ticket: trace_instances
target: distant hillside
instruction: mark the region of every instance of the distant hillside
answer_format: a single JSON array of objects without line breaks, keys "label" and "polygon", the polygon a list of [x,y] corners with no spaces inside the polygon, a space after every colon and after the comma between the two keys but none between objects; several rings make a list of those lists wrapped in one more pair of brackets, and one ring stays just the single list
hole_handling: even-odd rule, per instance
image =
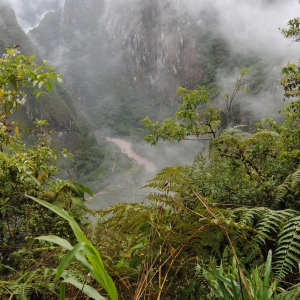
[{"label": "distant hillside", "polygon": [[[213,98],[222,98],[221,90],[216,77],[221,72],[230,76],[237,76],[239,70],[248,66],[254,70],[250,84],[255,95],[267,86],[272,87],[275,78],[267,79],[263,77],[272,64],[272,56],[262,60],[255,52],[244,55],[232,51],[226,39],[220,31],[219,14],[210,3],[195,11],[181,1],[136,0],[126,1],[89,0],[85,1],[66,1],[62,9],[47,14],[38,27],[29,32],[29,36],[35,43],[43,55],[59,68],[65,75],[66,83],[79,99],[81,107],[92,119],[98,128],[111,128],[117,134],[126,135],[144,133],[139,120],[146,115],[158,119],[170,115],[177,106],[178,100],[176,91],[179,86],[194,88],[197,84],[209,86]],[[229,92],[234,86],[234,81],[230,88]]]},{"label": "distant hillside", "polygon": [[37,47],[32,43],[24,32],[19,25],[14,12],[12,8],[8,4],[4,3],[0,3],[0,29],[1,27],[0,34],[0,50],[3,54],[5,52],[5,48],[12,44],[21,44],[20,49],[23,53],[27,55],[35,53],[38,51]]},{"label": "distant hillside", "polygon": [[[36,118],[45,119],[51,124],[51,126],[56,132],[55,138],[57,147],[66,147],[73,151],[83,148],[86,144],[93,144],[92,129],[91,123],[85,115],[77,107],[76,97],[65,87],[57,84],[49,95],[41,96],[39,99],[29,96],[26,104],[21,108],[16,117],[22,121],[28,128],[32,128],[32,123]],[[0,48],[3,54],[6,52],[5,48],[12,44],[16,44],[20,45],[19,49],[24,55],[38,54],[38,49],[29,39],[18,24],[14,11],[6,4],[0,2],[0,24],[1,28],[0,35]],[[41,58],[37,55],[36,60],[37,63],[42,63]]]},{"label": "distant hillside", "polygon": [[[47,14],[38,27],[29,32],[29,36],[43,53],[66,74],[66,83],[76,94],[80,99],[81,104],[99,128],[108,127],[114,129],[116,133],[127,135],[139,132],[141,128],[140,119],[146,114],[152,117],[165,116],[173,110],[168,106],[176,104],[176,89],[181,85],[192,87],[199,83],[208,81],[208,75],[203,72],[204,67],[211,63],[209,57],[199,56],[200,49],[196,42],[198,25],[196,18],[191,18],[179,8],[174,7],[171,3],[164,4],[160,1],[137,1],[136,5],[132,4],[128,6],[125,2],[93,1],[66,1],[63,9]],[[227,56],[226,44],[220,40],[217,45],[208,45],[208,47],[220,47],[215,51],[216,59],[221,60],[223,64],[231,65],[231,58]]]}]

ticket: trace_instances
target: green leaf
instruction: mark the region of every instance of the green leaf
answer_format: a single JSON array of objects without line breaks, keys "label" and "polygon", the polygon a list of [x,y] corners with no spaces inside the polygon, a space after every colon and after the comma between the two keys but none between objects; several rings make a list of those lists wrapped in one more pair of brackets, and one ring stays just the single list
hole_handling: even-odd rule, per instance
[{"label": "green leaf", "polygon": [[93,197],[94,196],[92,190],[89,188],[83,185],[82,186],[82,187],[85,193],[86,192],[89,196]]},{"label": "green leaf", "polygon": [[43,85],[45,83],[42,81],[40,81],[38,85],[38,87],[40,90]]},{"label": "green leaf", "polygon": [[71,186],[70,184],[72,192],[77,196],[81,198],[84,198],[84,192],[83,185],[79,183],[74,182],[73,184],[72,182]]},{"label": "green leaf", "polygon": [[57,200],[52,203],[52,204],[60,208],[63,208],[65,204],[65,202],[60,200]]},{"label": "green leaf", "polygon": [[[56,236],[42,236],[35,239],[37,239],[46,241],[50,242],[55,243],[60,246],[68,250],[72,250],[74,247],[66,240]],[[91,274],[95,279],[95,277],[94,272],[92,267],[83,254],[79,252],[77,252],[76,255],[76,257]]]},{"label": "green leaf", "polygon": [[231,280],[231,286],[233,294],[233,298],[236,300],[240,300],[239,299],[238,293],[239,291],[234,283],[232,279]]},{"label": "green leaf", "polygon": [[139,229],[140,232],[149,232],[151,228],[151,225],[148,221],[147,223],[143,224]]},{"label": "green leaf", "polygon": [[83,288],[83,292],[84,294],[93,299],[98,300],[106,300],[106,298],[105,298],[98,293],[93,287],[86,285],[83,286],[83,283],[78,282],[78,281],[73,278],[68,278],[63,281],[63,282],[72,284],[73,285],[79,289],[82,290],[82,286]]},{"label": "green leaf", "polygon": [[231,295],[226,288],[223,282],[221,281],[223,280],[217,279],[217,281],[224,297],[224,300],[232,300],[232,296]]},{"label": "green leaf", "polygon": [[[68,221],[78,241],[82,245],[75,249],[82,247],[85,254],[91,265],[91,267],[80,252],[74,250],[69,256],[68,259],[73,253],[77,253],[77,258],[84,264],[91,274],[106,291],[112,300],[118,300],[118,294],[114,283],[111,278],[106,271],[99,253],[97,250],[86,237],[81,230],[79,226],[75,220],[66,212],[59,208],[49,203],[34,197],[26,195],[28,197],[44,206],[48,208],[63,218]],[[59,241],[64,243],[61,238]]]},{"label": "green leaf", "polygon": [[140,243],[131,248],[131,250],[133,250],[143,248],[144,244],[143,246],[143,243]]},{"label": "green leaf", "polygon": [[66,284],[65,282],[61,282],[60,285],[60,300],[65,300],[66,285]]},{"label": "green leaf", "polygon": [[52,90],[52,84],[49,82],[45,82],[46,88],[49,92],[50,91]]},{"label": "green leaf", "polygon": [[69,251],[61,262],[58,268],[56,273],[55,280],[58,280],[61,276],[65,269],[70,263],[70,262],[74,257],[77,253],[78,252],[83,250],[84,244],[85,243],[78,243],[73,249]]},{"label": "green leaf", "polygon": [[66,212],[55,206],[49,203],[34,197],[27,195],[26,196],[46,207],[69,222],[70,225],[75,235],[79,242],[84,242],[86,241],[86,237],[85,237],[76,221]]},{"label": "green leaf", "polygon": [[70,186],[73,193],[77,196],[83,199],[84,199],[84,194],[85,192],[92,197],[93,197],[93,193],[91,189],[79,183],[75,182],[70,185]]},{"label": "green leaf", "polygon": [[60,246],[61,246],[66,249],[71,250],[73,249],[73,246],[66,240],[56,236],[51,235],[47,236],[40,236],[35,239],[42,240],[54,243]]},{"label": "green leaf", "polygon": [[272,250],[269,250],[266,264],[265,269],[264,279],[263,286],[262,299],[270,299],[270,295],[269,294],[270,290],[269,285],[270,287],[270,276],[271,270],[272,254]]},{"label": "green leaf", "polygon": [[84,201],[85,202],[83,198],[77,197],[71,197],[72,203],[74,206],[80,206],[84,205]]},{"label": "green leaf", "polygon": [[16,77],[12,75],[10,79],[12,85],[15,91],[19,90],[18,89],[18,85],[16,79]]}]

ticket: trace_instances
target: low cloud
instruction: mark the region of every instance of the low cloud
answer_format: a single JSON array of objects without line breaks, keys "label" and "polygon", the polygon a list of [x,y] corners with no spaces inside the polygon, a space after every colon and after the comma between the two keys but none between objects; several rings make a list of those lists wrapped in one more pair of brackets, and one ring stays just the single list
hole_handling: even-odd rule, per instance
[{"label": "low cloud", "polygon": [[19,24],[23,29],[26,33],[30,30],[38,25],[40,21],[48,11],[52,10],[56,10],[64,5],[64,0],[7,0],[0,0],[0,4],[2,2],[9,3],[14,10]]}]

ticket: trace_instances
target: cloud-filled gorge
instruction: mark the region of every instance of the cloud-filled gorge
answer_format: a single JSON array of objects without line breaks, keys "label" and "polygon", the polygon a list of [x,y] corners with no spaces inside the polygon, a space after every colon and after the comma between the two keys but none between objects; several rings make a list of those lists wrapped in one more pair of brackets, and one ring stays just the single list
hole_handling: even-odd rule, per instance
[{"label": "cloud-filled gorge", "polygon": [[[285,27],[288,20],[297,16],[300,6],[298,0],[224,0],[220,1],[204,0],[142,0],[62,1],[57,0],[37,1],[13,0],[8,2],[13,6],[20,24],[26,32],[34,27],[28,34],[31,39],[38,47],[41,55],[65,75],[64,82],[76,96],[79,108],[89,116],[102,136],[126,136],[134,139],[136,148],[146,156],[156,162],[158,169],[170,164],[190,164],[193,158],[201,149],[203,145],[187,143],[179,146],[167,143],[154,150],[144,143],[137,143],[146,132],[139,121],[147,115],[153,119],[161,119],[172,114],[177,108],[179,101],[176,91],[179,85],[192,89],[198,84],[207,85],[211,89],[216,102],[222,103],[224,99],[223,94],[232,92],[241,68],[249,68],[250,72],[245,79],[251,93],[239,92],[235,100],[246,114],[251,114],[257,119],[276,116],[282,104],[282,90],[279,83],[281,75],[281,67],[289,61],[298,61],[299,46],[281,36],[279,28]],[[44,17],[46,10],[53,11]]]}]

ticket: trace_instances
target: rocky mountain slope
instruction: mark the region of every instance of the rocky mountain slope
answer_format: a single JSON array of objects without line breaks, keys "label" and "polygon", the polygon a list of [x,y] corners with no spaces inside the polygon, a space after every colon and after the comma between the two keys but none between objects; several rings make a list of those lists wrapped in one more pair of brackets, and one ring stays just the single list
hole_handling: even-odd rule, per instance
[{"label": "rocky mountain slope", "polygon": [[197,84],[210,84],[213,89],[215,83],[216,69],[224,67],[231,70],[239,58],[231,56],[227,43],[214,29],[216,20],[209,6],[194,14],[189,11],[182,1],[153,1],[116,1],[92,0],[82,1],[65,1],[64,7],[58,11],[47,14],[38,27],[29,32],[29,36],[35,43],[42,53],[66,75],[66,83],[77,96],[83,108],[100,128],[107,127],[115,129],[116,133],[128,135],[133,131],[138,132],[141,126],[139,120],[146,115],[153,117],[165,116],[171,113],[177,100],[176,91],[179,86],[193,87]]},{"label": "rocky mountain slope", "polygon": [[[93,132],[91,123],[85,115],[78,110],[78,104],[75,100],[77,99],[65,86],[57,84],[49,95],[44,95],[37,99],[28,95],[28,100],[25,105],[20,107],[20,110],[17,114],[16,118],[26,125],[29,129],[33,127],[32,123],[36,118],[41,119],[46,119],[51,125],[56,132],[54,139],[58,148],[65,147],[73,151],[77,150],[87,144],[93,144],[93,140],[92,135],[89,139],[89,132]],[[22,54],[29,55],[38,54],[38,48],[32,43],[19,25],[14,12],[8,4],[4,3],[0,3],[0,24],[1,28],[0,35],[0,48],[3,54],[6,52],[5,48],[12,44],[16,44],[20,45],[19,50]],[[41,56],[37,55],[36,62],[42,64]]]},{"label": "rocky mountain slope", "polygon": [[22,44],[20,49],[23,53],[27,55],[35,53],[37,51],[37,47],[32,43],[24,32],[19,25],[14,11],[6,2],[0,3],[0,29],[1,27],[0,34],[0,50],[3,54],[5,52],[5,48],[12,44],[19,44],[22,40]]},{"label": "rocky mountain slope", "polygon": [[[28,46],[28,53],[39,51],[39,57],[48,60],[57,70],[65,75],[64,82],[68,89],[59,87],[53,96],[42,101],[30,100],[23,112],[27,120],[33,120],[36,116],[48,119],[57,132],[57,139],[73,150],[82,147],[88,151],[78,151],[73,164],[79,175],[89,176],[89,181],[95,181],[96,190],[102,189],[104,185],[99,187],[111,173],[122,172],[131,165],[116,152],[109,149],[105,136],[128,136],[139,141],[146,132],[139,121],[146,115],[155,120],[170,116],[177,109],[179,101],[176,91],[180,85],[192,89],[198,84],[207,86],[211,92],[211,96],[218,104],[224,101],[223,92],[232,92],[236,82],[236,78],[242,68],[251,68],[251,74],[247,79],[247,86],[252,92],[237,98],[236,121],[245,124],[251,119],[269,116],[272,109],[277,113],[278,109],[276,102],[282,101],[278,80],[280,76],[280,68],[284,63],[278,55],[278,46],[273,43],[273,36],[281,36],[276,26],[265,21],[270,19],[280,20],[272,15],[276,11],[281,11],[285,4],[278,0],[264,0],[248,1],[227,0],[218,4],[212,1],[178,0],[66,0],[63,7],[46,14],[37,27],[28,33],[29,40],[20,29],[14,18],[5,18],[13,13],[10,9],[2,20],[15,20],[5,27],[10,29],[1,40],[5,41],[3,45],[11,43],[21,44],[21,50]],[[12,29],[17,31],[10,36],[22,35],[21,42],[5,40]],[[97,128],[101,134],[98,138],[99,145],[93,147],[92,137]],[[161,159],[172,156],[169,147]],[[151,156],[150,149],[143,150],[139,154]],[[283,18],[283,26],[289,18]],[[283,43],[284,53],[288,50]],[[121,167],[117,172],[115,166]],[[255,115],[251,114],[254,109]]]}]

